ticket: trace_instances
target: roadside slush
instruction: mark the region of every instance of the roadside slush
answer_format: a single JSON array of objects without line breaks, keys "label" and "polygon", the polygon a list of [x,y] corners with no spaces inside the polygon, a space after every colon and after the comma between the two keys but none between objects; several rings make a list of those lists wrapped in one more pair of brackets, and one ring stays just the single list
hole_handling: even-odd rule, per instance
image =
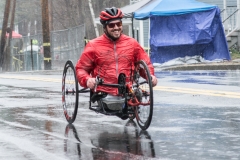
[{"label": "roadside slush", "polygon": [[237,60],[230,61],[218,62],[202,63],[188,64],[184,64],[171,66],[159,67],[155,67],[155,70],[158,71],[180,71],[197,70],[240,70],[240,59],[235,59]]}]

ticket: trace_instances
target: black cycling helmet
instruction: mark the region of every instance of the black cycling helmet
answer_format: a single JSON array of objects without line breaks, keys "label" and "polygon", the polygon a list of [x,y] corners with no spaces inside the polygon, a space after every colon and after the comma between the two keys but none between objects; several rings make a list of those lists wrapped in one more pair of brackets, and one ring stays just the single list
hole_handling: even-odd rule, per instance
[{"label": "black cycling helmet", "polygon": [[105,27],[109,22],[114,20],[121,19],[123,18],[123,14],[121,10],[115,7],[111,7],[113,8],[105,8],[105,10],[103,11],[101,11],[100,16],[100,20],[101,24]]}]

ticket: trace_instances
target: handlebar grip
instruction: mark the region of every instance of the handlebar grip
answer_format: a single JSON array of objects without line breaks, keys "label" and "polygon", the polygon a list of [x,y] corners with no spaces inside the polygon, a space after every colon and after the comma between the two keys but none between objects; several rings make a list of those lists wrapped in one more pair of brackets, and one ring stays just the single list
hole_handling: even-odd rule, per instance
[{"label": "handlebar grip", "polygon": [[94,88],[94,91],[95,93],[98,85],[103,83],[104,82],[103,79],[98,76],[97,75],[95,79],[96,83],[96,84]]}]

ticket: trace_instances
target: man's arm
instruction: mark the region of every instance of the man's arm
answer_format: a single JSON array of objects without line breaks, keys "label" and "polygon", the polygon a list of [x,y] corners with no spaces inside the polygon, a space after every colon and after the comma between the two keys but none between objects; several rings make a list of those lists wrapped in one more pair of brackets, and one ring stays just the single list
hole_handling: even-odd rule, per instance
[{"label": "man's arm", "polygon": [[[95,54],[93,48],[89,45],[91,44],[87,44],[87,45],[84,50],[81,56],[76,65],[75,70],[76,68],[76,73],[79,84],[83,87],[88,88],[86,87],[92,88],[87,85],[88,79],[90,79],[92,78],[91,75],[90,75],[94,68],[94,56]],[[95,80],[94,77],[93,79]]]}]

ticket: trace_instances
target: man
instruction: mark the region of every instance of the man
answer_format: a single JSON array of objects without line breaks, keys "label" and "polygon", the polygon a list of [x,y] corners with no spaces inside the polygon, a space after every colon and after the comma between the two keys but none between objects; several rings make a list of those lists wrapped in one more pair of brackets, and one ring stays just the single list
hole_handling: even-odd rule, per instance
[{"label": "man", "polygon": [[[148,66],[152,77],[152,82],[153,86],[157,86],[157,79],[154,75],[154,69],[147,54],[145,53],[143,49],[136,40],[123,34],[122,31],[122,20],[123,15],[121,10],[114,7],[110,8],[107,8],[100,13],[100,21],[103,26],[104,31],[103,35],[90,41],[86,46],[81,56],[76,65],[76,72],[77,78],[79,82],[82,87],[86,87],[94,89],[96,82],[95,77],[98,76],[104,80],[104,83],[117,84],[118,82],[118,77],[120,73],[124,73],[126,76],[130,75],[131,71],[134,67],[134,63],[140,60],[144,60]],[[99,85],[97,88],[97,91],[105,92],[111,95],[116,96],[118,95],[118,89]]]}]

